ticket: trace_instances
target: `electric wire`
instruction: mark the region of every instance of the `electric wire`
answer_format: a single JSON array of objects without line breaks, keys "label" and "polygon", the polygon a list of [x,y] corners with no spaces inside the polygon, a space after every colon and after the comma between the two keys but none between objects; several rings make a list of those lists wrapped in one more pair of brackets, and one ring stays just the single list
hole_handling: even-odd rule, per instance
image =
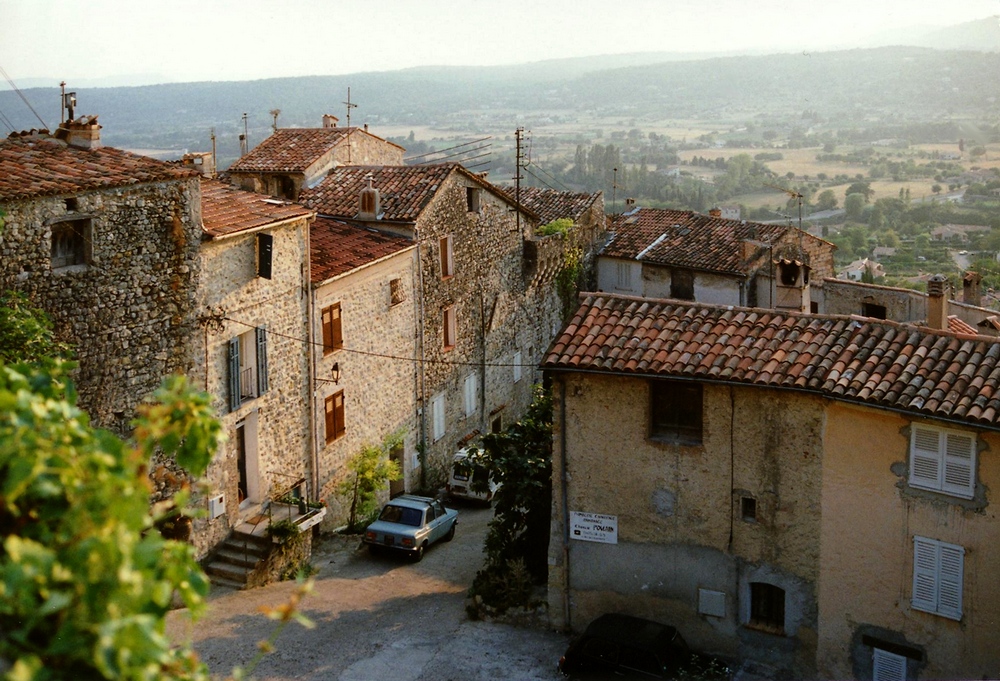
[{"label": "electric wire", "polygon": [[534,178],[550,189],[557,190],[556,187],[554,187],[545,180],[532,172],[526,165],[522,169]]},{"label": "electric wire", "polygon": [[[568,187],[552,174],[546,171],[540,166],[536,163],[529,163],[525,168],[529,166],[533,167],[547,176],[554,182],[562,187],[563,190],[571,192],[574,191]],[[555,190],[557,188],[549,186]]]},{"label": "electric wire", "polygon": [[450,147],[404,158],[404,162],[411,161],[414,159],[420,158],[446,152],[459,148],[492,139],[491,135],[486,137],[456,145]]},{"label": "electric wire", "polygon": [[473,153],[486,149],[490,149],[492,145],[482,145],[484,146],[466,150],[442,157],[429,160],[414,164],[412,164],[417,166],[437,164],[448,159],[462,156],[466,154]]},{"label": "electric wire", "polygon": [[0,112],[0,119],[3,123],[11,132],[15,132],[16,130],[13,125],[9,119],[1,109]]},{"label": "electric wire", "polygon": [[[458,361],[441,359],[433,359],[386,354],[354,349],[343,346],[336,351],[384,359],[409,362],[413,364],[429,364],[449,366],[488,367],[513,367],[532,368],[538,366],[530,363]],[[311,341],[307,339],[282,333],[268,329],[267,334],[317,347],[326,347],[322,341]],[[252,324],[226,316],[220,318],[250,328],[257,328],[257,324]]]},{"label": "electric wire", "polygon": [[48,129],[48,126],[32,106],[25,96],[10,77],[1,65],[0,67],[0,73],[10,85],[12,88],[18,95],[39,121],[42,125],[42,127]]}]

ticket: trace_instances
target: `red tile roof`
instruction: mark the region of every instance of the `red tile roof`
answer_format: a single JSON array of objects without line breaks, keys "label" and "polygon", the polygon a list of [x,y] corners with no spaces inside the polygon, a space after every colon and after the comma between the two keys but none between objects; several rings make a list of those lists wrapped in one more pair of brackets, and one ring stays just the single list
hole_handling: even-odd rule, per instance
[{"label": "red tile roof", "polygon": [[[595,201],[601,196],[600,192],[588,194],[534,187],[521,187],[521,206],[535,213],[543,225],[561,218],[569,218],[577,220],[592,207]],[[502,187],[504,191],[513,202],[516,190],[512,187]]]},{"label": "red tile roof", "polygon": [[996,338],[945,332],[868,318],[812,315],[761,309],[738,308],[600,294],[586,294],[576,314],[551,347],[542,363],[544,369],[610,372],[625,375],[679,377],[799,390],[839,399],[1000,429],[1000,343]]},{"label": "red tile roof", "polygon": [[379,190],[382,219],[387,221],[414,222],[435,196],[437,191],[453,173],[459,173],[468,179],[508,201],[509,197],[492,184],[457,163],[444,163],[416,166],[342,166],[332,169],[322,182],[310,189],[304,189],[298,199],[324,215],[353,219],[359,211],[359,199],[361,190],[368,186],[367,176],[372,175],[372,186]]},{"label": "red tile roof", "polygon": [[311,279],[314,284],[318,284],[336,276],[402,251],[415,247],[415,242],[403,237],[349,224],[331,218],[317,217],[313,223],[311,229]]},{"label": "red tile roof", "polygon": [[955,315],[948,315],[948,330],[953,333],[968,334],[976,335],[978,333],[977,329]]},{"label": "red tile roof", "polygon": [[347,138],[348,134],[370,134],[357,127],[337,127],[333,128],[283,128],[277,130],[246,155],[229,167],[229,172],[304,172],[315,162]]},{"label": "red tile roof", "polygon": [[70,147],[59,141],[42,137],[24,137],[0,140],[0,201],[22,200],[36,197],[76,193],[84,191],[171,180],[187,179],[198,175],[198,171],[109,147],[101,147],[89,150]]},{"label": "red tile roof", "polygon": [[[640,259],[645,262],[731,274],[744,274],[742,243],[746,240],[774,243],[793,228],[782,226],[711,217],[688,211],[641,208],[616,217],[609,228],[615,235],[599,255],[618,258]],[[809,235],[803,234],[804,238],[816,239]]]},{"label": "red tile roof", "polygon": [[312,211],[300,205],[273,199],[263,195],[242,190],[216,180],[203,179],[201,183],[202,203],[202,222],[205,233],[209,236],[215,238],[313,215]]}]

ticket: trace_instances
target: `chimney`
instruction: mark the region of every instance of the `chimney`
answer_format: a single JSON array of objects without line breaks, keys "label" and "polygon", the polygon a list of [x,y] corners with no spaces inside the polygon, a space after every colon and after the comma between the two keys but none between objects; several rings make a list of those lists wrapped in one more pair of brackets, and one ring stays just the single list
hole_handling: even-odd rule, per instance
[{"label": "chimney", "polygon": [[67,120],[60,125],[56,132],[55,137],[63,141],[69,146],[82,149],[96,149],[101,147],[100,132],[101,126],[97,123],[98,116],[82,116],[75,120]]},{"label": "chimney", "polygon": [[366,134],[369,130],[369,128],[368,123],[365,123],[363,127],[365,133],[366,131]]},{"label": "chimney", "polygon": [[337,117],[330,114],[325,114],[322,119],[323,123],[323,128],[336,128],[339,120]]},{"label": "chimney", "polygon": [[372,174],[367,174],[368,186],[361,191],[359,212],[357,218],[363,220],[377,220],[381,212],[379,191],[372,186]]},{"label": "chimney", "polygon": [[963,278],[963,302],[967,304],[979,307],[982,303],[981,298],[981,275],[973,271],[968,271]]},{"label": "chimney", "polygon": [[185,154],[181,160],[181,165],[185,167],[197,170],[206,178],[214,178],[216,174],[215,166],[213,156],[211,152],[196,152]]},{"label": "chimney", "polygon": [[930,328],[944,330],[948,329],[946,288],[947,278],[940,274],[932,275],[928,280],[927,287],[928,298],[927,301],[927,324]]},{"label": "chimney", "polygon": [[722,212],[720,208],[711,208],[709,211],[709,216],[713,218],[722,218]]}]

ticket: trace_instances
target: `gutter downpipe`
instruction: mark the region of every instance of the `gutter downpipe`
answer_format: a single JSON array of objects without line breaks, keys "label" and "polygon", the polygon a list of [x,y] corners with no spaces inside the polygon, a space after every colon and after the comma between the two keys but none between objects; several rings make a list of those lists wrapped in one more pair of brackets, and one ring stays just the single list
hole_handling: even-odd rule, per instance
[{"label": "gutter downpipe", "polygon": [[425,380],[425,356],[424,329],[425,325],[424,312],[424,283],[422,271],[422,260],[421,243],[416,225],[414,225],[414,239],[416,243],[416,265],[417,283],[419,290],[417,305],[417,341],[419,345],[419,367],[416,378],[419,384],[417,390],[419,422],[419,446],[418,450],[420,461],[420,486],[423,490],[426,486],[427,443]]},{"label": "gutter downpipe", "polygon": [[566,455],[567,450],[566,439],[566,379],[564,375],[559,381],[560,385],[560,459],[562,496],[561,500],[563,515],[563,554],[564,576],[563,582],[564,596],[564,630],[567,632],[571,631],[570,587],[570,557],[569,534],[568,487],[568,469]]},{"label": "gutter downpipe", "polygon": [[321,490],[319,484],[320,477],[318,467],[318,446],[319,440],[317,432],[318,427],[316,390],[317,382],[316,359],[315,355],[314,302],[314,294],[311,278],[311,223],[314,219],[315,215],[306,222],[305,287],[308,331],[307,335],[308,343],[307,353],[308,357],[310,417],[309,437],[310,441],[309,446],[311,458],[310,464],[313,492],[316,501],[320,501]]}]

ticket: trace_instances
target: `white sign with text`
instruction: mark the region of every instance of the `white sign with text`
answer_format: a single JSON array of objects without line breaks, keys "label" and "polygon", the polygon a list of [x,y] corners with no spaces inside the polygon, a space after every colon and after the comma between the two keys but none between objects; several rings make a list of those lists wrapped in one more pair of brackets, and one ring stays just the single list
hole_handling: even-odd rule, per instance
[{"label": "white sign with text", "polygon": [[585,541],[613,544],[617,544],[617,516],[578,512],[570,511],[570,538]]}]

